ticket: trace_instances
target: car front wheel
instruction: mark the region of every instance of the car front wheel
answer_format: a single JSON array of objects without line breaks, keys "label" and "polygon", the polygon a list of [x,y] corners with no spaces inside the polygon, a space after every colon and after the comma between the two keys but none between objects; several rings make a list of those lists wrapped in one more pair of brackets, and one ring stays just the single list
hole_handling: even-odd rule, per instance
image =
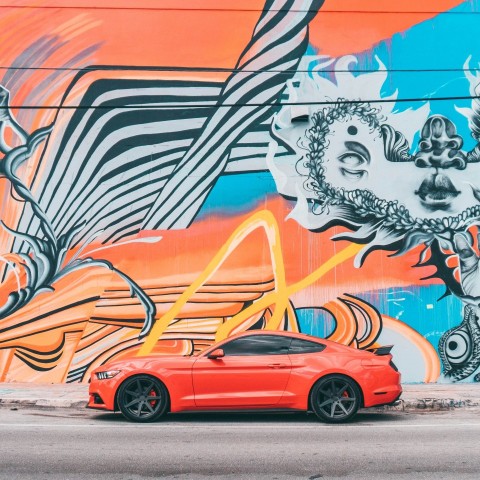
[{"label": "car front wheel", "polygon": [[312,388],[310,400],[312,409],[319,419],[331,423],[339,423],[348,421],[356,414],[361,404],[361,393],[356,383],[347,377],[339,375],[333,375],[320,379]]},{"label": "car front wheel", "polygon": [[139,422],[149,422],[154,421],[166,413],[168,402],[168,394],[166,389],[162,382],[152,377],[145,375],[137,375],[126,380],[121,386],[118,392],[117,401],[119,409],[126,418],[132,421]]}]

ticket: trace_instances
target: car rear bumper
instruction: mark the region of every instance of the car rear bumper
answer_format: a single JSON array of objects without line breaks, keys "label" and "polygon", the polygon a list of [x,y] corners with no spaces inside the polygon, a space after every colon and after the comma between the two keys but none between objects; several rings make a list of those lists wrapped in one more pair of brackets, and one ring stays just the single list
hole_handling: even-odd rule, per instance
[{"label": "car rear bumper", "polygon": [[376,405],[374,406],[395,406],[401,404],[400,399],[402,392],[400,392],[394,400]]},{"label": "car rear bumper", "polygon": [[371,370],[376,372],[369,377],[369,381],[363,385],[364,403],[364,408],[391,404],[397,401],[400,397],[402,393],[401,380],[401,373],[393,367],[392,368],[391,362],[382,368],[377,368]]},{"label": "car rear bumper", "polygon": [[402,393],[402,388],[400,384],[395,384],[393,385],[385,386],[377,389],[371,392],[371,394],[366,397],[364,403],[366,407],[380,406],[385,405],[390,405],[398,401]]}]

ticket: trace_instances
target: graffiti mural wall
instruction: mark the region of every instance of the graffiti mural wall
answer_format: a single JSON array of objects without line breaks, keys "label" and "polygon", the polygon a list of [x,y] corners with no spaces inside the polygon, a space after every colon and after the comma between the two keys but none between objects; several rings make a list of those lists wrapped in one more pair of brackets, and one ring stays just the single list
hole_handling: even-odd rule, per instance
[{"label": "graffiti mural wall", "polygon": [[394,344],[393,354],[406,382],[480,381],[480,261],[478,228],[480,221],[480,60],[475,21],[480,5],[474,0],[401,1],[400,6],[374,0],[247,0],[241,3],[216,0],[110,2],[42,0],[30,3],[22,0],[0,8],[3,41],[0,48],[0,183],[1,197],[0,382],[88,382],[91,370],[111,359],[134,355],[196,354],[217,340],[247,329],[281,329],[304,332],[362,349],[381,344]]}]

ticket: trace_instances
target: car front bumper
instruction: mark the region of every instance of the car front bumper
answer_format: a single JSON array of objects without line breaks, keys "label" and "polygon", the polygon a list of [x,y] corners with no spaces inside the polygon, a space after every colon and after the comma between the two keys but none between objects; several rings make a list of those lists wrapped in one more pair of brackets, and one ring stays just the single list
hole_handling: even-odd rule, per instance
[{"label": "car front bumper", "polygon": [[89,400],[86,408],[111,411],[115,411],[115,397],[118,387],[125,376],[121,374],[113,378],[100,380],[96,378],[94,373],[91,378],[89,389]]}]

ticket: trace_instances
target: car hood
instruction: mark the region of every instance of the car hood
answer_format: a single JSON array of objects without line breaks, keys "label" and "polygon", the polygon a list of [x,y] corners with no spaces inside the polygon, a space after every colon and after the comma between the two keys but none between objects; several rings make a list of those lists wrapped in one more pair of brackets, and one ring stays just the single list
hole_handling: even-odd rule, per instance
[{"label": "car hood", "polygon": [[128,369],[138,369],[149,368],[155,365],[164,366],[164,367],[182,364],[182,363],[189,364],[187,363],[193,364],[198,357],[191,355],[182,356],[180,355],[148,355],[150,356],[135,357],[131,357],[107,363],[101,366],[96,368],[93,372],[119,369],[117,370]]}]

